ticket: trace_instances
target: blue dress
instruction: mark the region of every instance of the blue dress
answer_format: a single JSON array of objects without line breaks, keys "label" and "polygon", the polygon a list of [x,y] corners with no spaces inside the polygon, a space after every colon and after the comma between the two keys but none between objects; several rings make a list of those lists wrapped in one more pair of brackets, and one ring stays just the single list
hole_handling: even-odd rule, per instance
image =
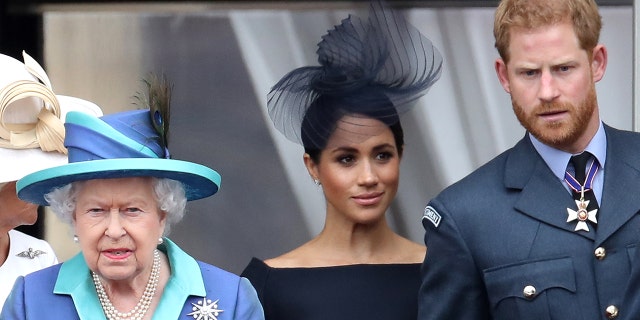
[{"label": "blue dress", "polygon": [[[167,254],[171,268],[171,274],[158,305],[153,316],[154,320],[160,319],[243,320],[260,320],[265,318],[255,291],[248,280],[208,264],[197,261],[183,251],[169,239],[165,239],[164,244],[158,248]],[[81,252],[68,261],[33,273],[17,279],[12,291],[3,308],[0,319],[4,320],[25,319],[87,319],[96,320],[105,319],[89,270]]]},{"label": "blue dress", "polygon": [[272,268],[254,257],[241,275],[248,278],[256,289],[265,311],[265,320],[349,320],[372,319],[415,320],[417,316],[417,296],[420,284],[420,264],[363,264],[327,267],[299,268]]}]

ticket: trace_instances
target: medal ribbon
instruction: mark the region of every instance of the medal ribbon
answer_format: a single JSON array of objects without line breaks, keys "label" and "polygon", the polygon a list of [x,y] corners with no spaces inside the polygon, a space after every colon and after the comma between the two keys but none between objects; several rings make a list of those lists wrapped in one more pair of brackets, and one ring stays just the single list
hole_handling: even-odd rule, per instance
[{"label": "medal ribbon", "polygon": [[593,185],[593,181],[598,170],[599,166],[596,159],[594,158],[588,171],[584,183],[584,185],[577,181],[578,180],[567,171],[565,171],[565,180],[571,189],[578,193],[585,192],[591,189]]}]

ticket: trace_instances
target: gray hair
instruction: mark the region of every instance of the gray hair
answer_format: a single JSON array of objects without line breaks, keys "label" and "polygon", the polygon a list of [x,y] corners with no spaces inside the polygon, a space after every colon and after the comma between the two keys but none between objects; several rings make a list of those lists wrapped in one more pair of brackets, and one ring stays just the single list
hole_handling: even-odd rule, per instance
[{"label": "gray hair", "polygon": [[[160,210],[166,214],[166,222],[163,236],[168,235],[172,226],[183,218],[186,208],[187,199],[183,185],[179,182],[175,180],[164,178],[156,178],[152,177],[152,183],[156,202]],[[84,181],[77,181],[56,189],[44,195],[45,200],[48,202],[52,211],[64,222],[70,225],[72,224],[78,192],[82,187]]]}]

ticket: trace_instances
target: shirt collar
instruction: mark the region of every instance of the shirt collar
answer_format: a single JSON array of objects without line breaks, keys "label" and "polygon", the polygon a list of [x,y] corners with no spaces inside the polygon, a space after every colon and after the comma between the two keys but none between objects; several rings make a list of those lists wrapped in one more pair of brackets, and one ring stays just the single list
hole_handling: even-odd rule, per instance
[{"label": "shirt collar", "polygon": [[[534,147],[554,174],[559,180],[564,180],[564,177],[567,165],[572,154],[549,146],[541,142],[530,133],[528,135]],[[606,137],[606,133],[602,122],[600,122],[598,129],[596,133],[584,150],[593,154],[600,164],[601,171],[605,166],[606,156],[606,148],[607,144]]]}]

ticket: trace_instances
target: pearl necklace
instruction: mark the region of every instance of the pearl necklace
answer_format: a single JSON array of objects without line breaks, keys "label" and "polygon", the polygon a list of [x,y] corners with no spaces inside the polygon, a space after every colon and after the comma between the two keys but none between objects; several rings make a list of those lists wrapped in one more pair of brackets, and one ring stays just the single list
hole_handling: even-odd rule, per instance
[{"label": "pearl necklace", "polygon": [[154,259],[150,277],[143,294],[136,306],[130,312],[122,313],[116,309],[111,302],[97,274],[92,271],[92,276],[100,302],[106,317],[109,320],[122,320],[127,319],[142,320],[147,311],[148,310],[154,295],[160,278],[160,255],[157,249],[154,252]]}]

